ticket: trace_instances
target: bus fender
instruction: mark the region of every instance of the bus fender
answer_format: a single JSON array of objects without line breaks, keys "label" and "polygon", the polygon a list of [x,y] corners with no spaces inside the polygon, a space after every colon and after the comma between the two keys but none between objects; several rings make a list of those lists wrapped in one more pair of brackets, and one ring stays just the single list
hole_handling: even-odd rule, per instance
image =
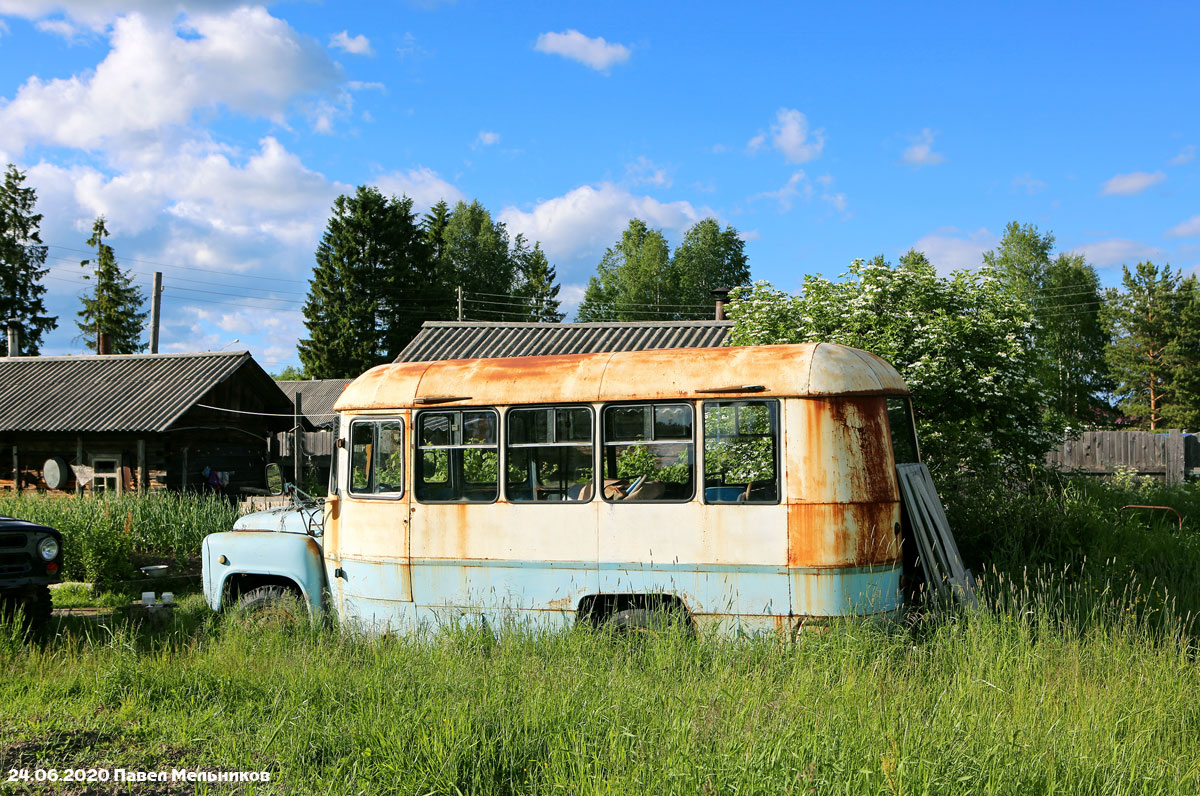
[{"label": "bus fender", "polygon": [[216,612],[226,607],[227,585],[244,581],[253,581],[261,584],[290,582],[298,591],[312,614],[316,615],[323,610],[323,597],[327,590],[321,547],[313,537],[301,534],[243,530],[211,534],[205,538],[202,549],[203,583],[206,602]]}]

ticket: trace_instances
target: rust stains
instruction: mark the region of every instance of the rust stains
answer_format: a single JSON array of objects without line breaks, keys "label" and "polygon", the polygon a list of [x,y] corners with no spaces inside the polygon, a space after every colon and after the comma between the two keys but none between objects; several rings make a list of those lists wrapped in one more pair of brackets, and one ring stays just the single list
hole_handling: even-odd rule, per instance
[{"label": "rust stains", "polygon": [[736,383],[761,386],[766,394],[781,396],[908,394],[908,389],[895,370],[879,359],[847,347],[830,344],[792,345],[650,350],[629,352],[456,360],[385,365],[369,370],[346,388],[335,407],[339,411],[390,409],[412,406],[418,396],[471,395],[478,405],[493,405],[622,400],[634,396],[647,399],[701,397],[698,391],[712,386],[713,379],[723,374],[736,374]]},{"label": "rust stains", "polygon": [[893,529],[900,518],[899,501],[884,501],[867,503],[788,504],[788,567],[848,566],[867,566],[898,561],[900,556],[900,542]]}]

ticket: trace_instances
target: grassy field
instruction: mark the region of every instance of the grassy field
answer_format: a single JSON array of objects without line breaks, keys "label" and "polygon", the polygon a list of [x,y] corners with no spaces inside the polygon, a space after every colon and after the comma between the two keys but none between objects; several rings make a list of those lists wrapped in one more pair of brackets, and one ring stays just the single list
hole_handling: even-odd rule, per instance
[{"label": "grassy field", "polygon": [[158,631],[70,627],[45,647],[2,643],[5,676],[0,683],[1,767],[85,767],[270,771],[270,784],[240,786],[241,792],[363,794],[669,793],[1194,794],[1200,789],[1200,676],[1191,642],[1139,620],[1135,607],[1109,597],[1089,627],[1074,625],[1034,608],[981,611],[924,621],[911,629],[852,623],[797,639],[693,640],[686,637],[615,638],[595,632],[449,631],[435,637],[370,639],[320,626],[260,627],[228,617],[216,621],[195,594],[184,601],[171,627]]},{"label": "grassy field", "polygon": [[[58,620],[57,637],[37,645],[0,633],[0,768],[97,767],[153,770],[270,771],[270,783],[213,788],[208,792],[371,794],[729,794],[1196,794],[1200,789],[1200,669],[1197,664],[1195,488],[1168,490],[1135,482],[1113,486],[1050,479],[1022,484],[962,484],[942,490],[968,556],[983,576],[984,603],[973,611],[915,615],[904,626],[851,622],[798,638],[694,639],[677,635],[625,638],[579,629],[554,633],[502,627],[496,634],[456,628],[423,637],[370,638],[318,624],[257,627],[235,616],[212,617],[197,594],[187,595],[165,629],[117,621],[105,628],[81,617]],[[1172,502],[1188,516],[1184,532],[1149,515],[1117,521],[1115,510],[1126,503]],[[196,786],[173,782],[133,792],[192,793]],[[55,785],[47,793],[86,793]],[[42,792],[32,783],[11,792]]]}]

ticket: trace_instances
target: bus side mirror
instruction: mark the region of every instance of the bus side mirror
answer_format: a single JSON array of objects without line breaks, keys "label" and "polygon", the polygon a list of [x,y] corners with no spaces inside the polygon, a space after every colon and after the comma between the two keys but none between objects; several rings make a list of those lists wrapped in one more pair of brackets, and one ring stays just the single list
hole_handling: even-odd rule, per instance
[{"label": "bus side mirror", "polygon": [[267,488],[270,495],[275,496],[282,495],[284,491],[284,482],[281,469],[278,463],[270,463],[266,465],[265,472]]}]

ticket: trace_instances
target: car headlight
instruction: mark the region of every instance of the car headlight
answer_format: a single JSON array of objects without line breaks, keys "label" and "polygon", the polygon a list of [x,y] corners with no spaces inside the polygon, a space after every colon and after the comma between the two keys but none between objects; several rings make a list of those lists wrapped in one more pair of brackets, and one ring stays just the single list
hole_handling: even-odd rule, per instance
[{"label": "car headlight", "polygon": [[46,537],[41,540],[38,545],[38,551],[43,560],[50,561],[57,557],[60,548],[57,540],[51,537]]}]

